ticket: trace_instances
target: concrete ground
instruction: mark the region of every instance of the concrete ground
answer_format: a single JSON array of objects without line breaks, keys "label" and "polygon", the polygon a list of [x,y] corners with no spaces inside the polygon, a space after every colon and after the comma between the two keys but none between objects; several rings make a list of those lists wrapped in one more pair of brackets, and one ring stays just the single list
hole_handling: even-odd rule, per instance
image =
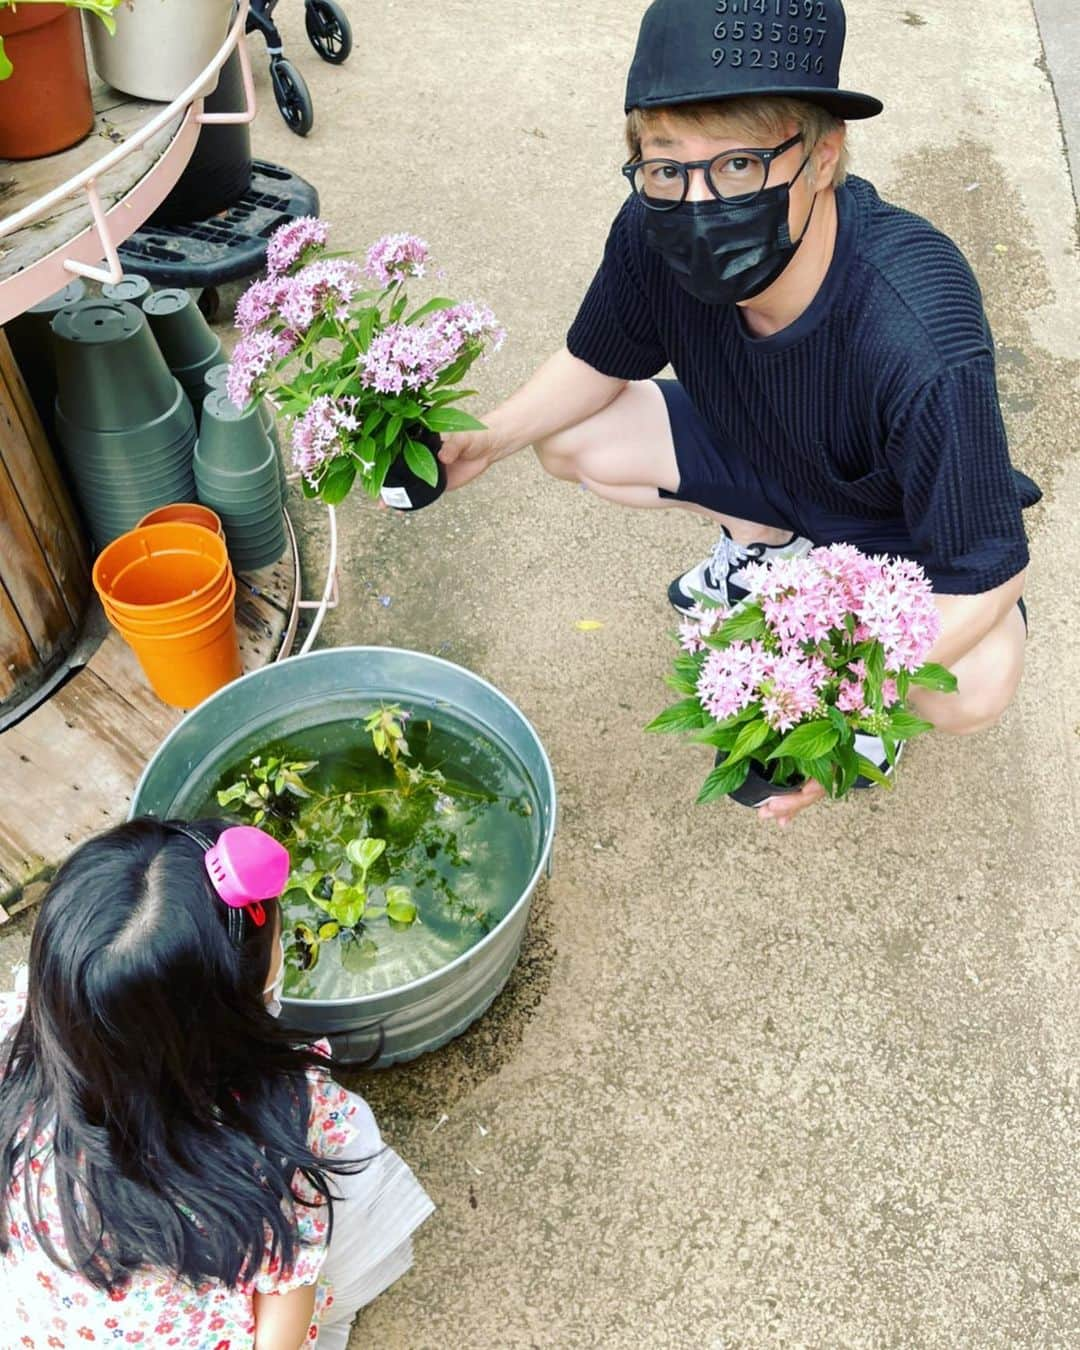
[{"label": "concrete ground", "polygon": [[[781,834],[734,806],[693,807],[708,755],[641,732],[664,703],[672,617],[663,597],[668,579],[711,545],[709,526],[676,512],[623,513],[544,476],[527,453],[413,520],[392,517],[352,500],[343,509],[342,605],[324,628],[324,643],[376,642],[441,652],[495,681],[535,722],[552,756],[562,799],[554,878],[539,894],[521,965],[489,1015],[450,1047],[403,1068],[355,1079],[439,1206],[418,1237],[416,1269],[361,1316],[351,1345],[407,1350],[614,1347],[1012,1348],[1080,1346],[1080,1211],[1076,1173],[1080,1048],[1076,906],[1080,703],[1075,517],[1080,509],[1080,337],[1076,211],[1049,69],[1029,0],[850,0],[846,86],[880,94],[887,114],[852,133],[856,167],[889,197],[927,215],[961,244],[980,278],[998,343],[1002,398],[1016,462],[1042,482],[1047,498],[1027,519],[1032,540],[1030,665],[1018,699],[999,728],[971,740],[924,739],[906,757],[896,792],[814,809]],[[276,116],[262,69],[255,149],[317,183],[339,247],[361,247],[388,230],[424,235],[448,276],[439,289],[488,301],[511,330],[504,352],[479,371],[478,412],[506,395],[560,342],[595,266],[622,190],[621,93],[643,0],[351,1],[358,48],[344,68],[322,67],[305,43],[300,3],[280,7],[287,49],[311,82],[319,120],[309,141],[293,139]],[[322,513],[302,506],[311,585],[323,560]]]}]

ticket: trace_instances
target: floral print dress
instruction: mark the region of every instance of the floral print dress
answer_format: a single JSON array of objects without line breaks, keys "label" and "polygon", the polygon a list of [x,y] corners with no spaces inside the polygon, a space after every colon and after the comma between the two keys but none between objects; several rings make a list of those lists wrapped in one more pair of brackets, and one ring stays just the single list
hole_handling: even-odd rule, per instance
[{"label": "floral print dress", "polygon": [[[215,1281],[194,1287],[169,1274],[151,1270],[137,1272],[124,1288],[107,1294],[78,1275],[56,1266],[39,1244],[24,1208],[26,1176],[18,1175],[11,1190],[7,1254],[0,1254],[0,1350],[82,1350],[86,1347],[146,1346],[147,1350],[252,1350],[254,1342],[253,1292],[285,1293],[297,1287],[318,1283],[326,1254],[328,1222],[325,1210],[299,1209],[299,1235],[303,1246],[288,1277],[269,1256],[254,1281],[232,1290]],[[313,1071],[308,1143],[313,1151],[324,1156],[365,1156],[354,1146],[364,1104],[326,1076]],[[38,1136],[30,1166],[35,1187],[40,1180],[41,1226],[60,1255],[65,1255],[62,1225],[56,1201],[46,1135]],[[23,1014],[25,994],[0,994],[0,1035],[2,1039]],[[318,1340],[318,1323],[333,1299],[325,1283],[319,1283],[308,1341],[313,1344]]]}]

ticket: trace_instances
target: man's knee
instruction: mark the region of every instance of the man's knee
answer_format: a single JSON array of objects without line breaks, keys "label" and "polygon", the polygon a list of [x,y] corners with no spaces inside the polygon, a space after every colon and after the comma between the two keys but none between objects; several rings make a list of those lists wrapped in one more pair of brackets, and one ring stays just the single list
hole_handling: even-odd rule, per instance
[{"label": "man's knee", "polygon": [[1022,653],[1016,662],[993,671],[983,671],[978,681],[963,681],[956,694],[939,696],[942,700],[940,715],[932,718],[940,730],[956,735],[970,735],[989,729],[998,723],[1015,696],[1023,669]]},{"label": "man's knee", "polygon": [[546,472],[559,479],[569,481],[579,481],[581,476],[578,461],[581,445],[580,437],[575,435],[577,428],[569,428],[535,442],[533,448],[539,463]]}]

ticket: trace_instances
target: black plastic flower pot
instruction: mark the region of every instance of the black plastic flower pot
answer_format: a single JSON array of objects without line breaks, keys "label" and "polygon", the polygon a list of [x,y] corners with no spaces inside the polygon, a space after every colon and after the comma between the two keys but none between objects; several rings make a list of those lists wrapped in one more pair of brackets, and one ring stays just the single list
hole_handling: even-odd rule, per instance
[{"label": "black plastic flower pot", "polygon": [[[771,782],[762,771],[762,767],[751,760],[747,777],[740,787],[728,794],[731,799],[743,806],[754,808],[762,805],[768,798],[793,794],[799,792],[803,786],[802,782],[790,785],[778,785]],[[726,757],[723,751],[718,751],[714,761],[716,766],[722,765]]]},{"label": "black plastic flower pot", "polygon": [[437,469],[437,481],[433,486],[412,472],[402,452],[390,465],[380,493],[382,501],[389,507],[403,511],[414,511],[428,506],[440,498],[446,487],[446,469],[437,456],[442,441],[439,435],[424,428],[416,432],[412,438],[427,448],[435,458]]}]

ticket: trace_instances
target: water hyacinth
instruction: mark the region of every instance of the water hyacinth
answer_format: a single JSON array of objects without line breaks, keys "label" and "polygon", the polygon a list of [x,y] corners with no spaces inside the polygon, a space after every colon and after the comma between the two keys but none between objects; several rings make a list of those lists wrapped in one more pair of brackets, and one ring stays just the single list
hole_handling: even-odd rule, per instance
[{"label": "water hyacinth", "polygon": [[908,559],[867,556],[851,545],[837,544],[804,555],[745,567],[749,597],[732,611],[699,603],[679,625],[677,638],[681,651],[668,683],[684,697],[651,723],[649,730],[692,733],[716,750],[717,764],[698,797],[702,802],[738,789],[754,766],[778,787],[813,777],[834,796],[843,796],[860,776],[885,782],[878,768],[859,756],[854,743],[856,730],[881,737],[891,765],[899,742],[932,728],[906,708],[912,686],[952,692],[957,682],[947,670],[926,660],[940,632],[940,617],[922,567]]},{"label": "water hyacinth", "polygon": [[[452,404],[464,396],[461,384],[474,359],[501,346],[505,334],[491,310],[483,304],[435,297],[410,313],[404,282],[424,276],[429,262],[428,244],[413,234],[387,234],[367,250],[363,265],[354,259],[327,255],[329,228],[325,221],[307,216],[280,227],[267,243],[267,276],[248,287],[236,306],[236,322],[241,334],[233,353],[227,385],[230,398],[241,406],[269,394],[280,412],[291,419],[292,460],[306,494],[333,504],[343,499],[358,478],[368,495],[378,496],[392,464],[403,455],[409,472],[433,488],[438,482],[438,464],[432,451],[440,434],[481,428],[482,424]],[[383,289],[368,291],[366,278]]]}]

